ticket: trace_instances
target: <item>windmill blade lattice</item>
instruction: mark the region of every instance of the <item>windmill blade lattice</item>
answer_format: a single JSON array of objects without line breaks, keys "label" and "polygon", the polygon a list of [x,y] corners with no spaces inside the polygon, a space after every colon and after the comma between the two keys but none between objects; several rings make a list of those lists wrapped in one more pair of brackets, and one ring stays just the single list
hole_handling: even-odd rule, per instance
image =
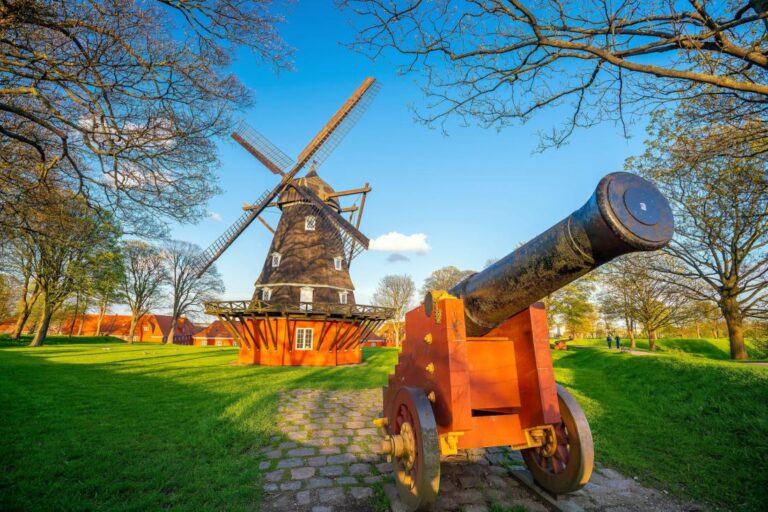
[{"label": "windmill blade lattice", "polygon": [[237,129],[231,134],[232,138],[236,141],[261,162],[273,173],[281,175],[289,171],[296,164],[293,160],[278,148],[259,132],[242,120]]},{"label": "windmill blade lattice", "polygon": [[194,268],[197,277],[200,277],[239,235],[252,223],[265,208],[274,195],[274,190],[268,189],[260,196],[254,204],[256,209],[246,211],[218,238],[205,250],[199,255],[195,263]]},{"label": "windmill blade lattice", "polygon": [[[344,113],[340,121],[335,126],[333,118],[299,156],[298,160],[303,167],[310,160],[316,167],[321,165],[330,155],[365,112],[381,88],[381,84],[370,77],[363,84],[366,88],[349,111]],[[336,115],[340,115],[347,105],[345,104]]]}]

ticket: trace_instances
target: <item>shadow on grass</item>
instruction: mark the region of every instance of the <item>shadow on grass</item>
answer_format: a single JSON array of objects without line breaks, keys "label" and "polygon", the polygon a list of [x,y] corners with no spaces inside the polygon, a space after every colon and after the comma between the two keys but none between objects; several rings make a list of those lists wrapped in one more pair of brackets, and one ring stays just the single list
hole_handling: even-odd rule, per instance
[{"label": "shadow on grass", "polygon": [[[49,335],[44,344],[45,346],[58,345],[109,344],[121,344],[125,346],[126,342],[119,338],[108,336],[93,337],[81,336]],[[20,340],[14,340],[9,334],[0,334],[0,348],[3,347],[15,346],[20,347],[28,346],[32,339],[32,335],[22,335]]]},{"label": "shadow on grass", "polygon": [[274,391],[254,393],[248,387],[222,392],[159,377],[116,371],[113,365],[62,363],[4,350],[0,357],[0,408],[3,412],[0,431],[3,441],[0,449],[0,510],[154,510],[164,508],[238,510],[253,509],[260,499],[260,491],[255,482],[258,476],[257,465],[248,453],[266,442],[277,426],[270,421],[275,409]]},{"label": "shadow on grass", "polygon": [[650,358],[641,358],[604,351],[585,350],[556,355],[555,360],[556,378],[575,393],[588,416],[594,436],[597,460],[655,486],[732,509],[760,511],[768,499],[768,480],[763,469],[768,459],[768,446],[765,442],[745,443],[745,439],[768,440],[768,402],[765,398],[768,387],[768,369],[751,367],[697,358],[682,358],[666,355]]},{"label": "shadow on grass", "polygon": [[0,510],[84,510],[152,510],[164,508],[233,510],[258,509],[261,498],[257,452],[273,438],[285,439],[275,419],[279,391],[296,388],[353,389],[382,386],[394,363],[397,351],[365,350],[366,365],[335,368],[276,368],[230,365],[237,351],[185,347],[129,346],[120,341],[122,348],[114,350],[115,343],[107,343],[97,351],[92,344],[71,345],[71,350],[58,347],[26,348],[0,345],[0,439]]}]

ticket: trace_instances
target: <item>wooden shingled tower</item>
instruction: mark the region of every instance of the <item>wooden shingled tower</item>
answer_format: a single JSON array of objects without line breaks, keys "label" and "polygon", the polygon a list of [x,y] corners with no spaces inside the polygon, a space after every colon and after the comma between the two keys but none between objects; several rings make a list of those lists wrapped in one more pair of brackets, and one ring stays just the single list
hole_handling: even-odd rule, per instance
[{"label": "wooden shingled tower", "polygon": [[[326,366],[361,363],[361,345],[376,328],[391,315],[391,310],[356,304],[349,268],[352,259],[368,247],[369,240],[359,229],[366,198],[371,189],[367,183],[359,189],[336,191],[318,175],[317,169],[362,114],[380,87],[373,78],[367,78],[299,155],[296,163],[254,129],[244,124],[231,136],[269,170],[282,178],[275,187],[264,192],[255,203],[243,206],[244,214],[199,256],[197,268],[198,276],[202,274],[256,218],[274,235],[251,300],[210,302],[206,304],[206,312],[220,317],[240,345],[239,362],[245,364]],[[259,216],[269,207],[279,208],[282,216],[274,228]],[[360,205],[342,206],[341,199],[360,197]],[[299,178],[300,171],[309,166],[309,171]]]}]

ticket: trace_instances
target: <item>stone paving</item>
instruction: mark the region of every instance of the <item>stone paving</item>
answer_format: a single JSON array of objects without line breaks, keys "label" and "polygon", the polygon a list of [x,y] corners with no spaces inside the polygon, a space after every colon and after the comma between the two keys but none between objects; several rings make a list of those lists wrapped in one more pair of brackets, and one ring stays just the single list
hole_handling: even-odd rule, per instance
[{"label": "stone paving", "polygon": [[390,471],[389,466],[377,452],[381,436],[371,422],[381,411],[381,388],[351,392],[343,391],[297,390],[282,393],[277,421],[284,436],[273,437],[271,446],[262,450],[263,459],[259,468],[265,471],[263,487],[267,494],[263,510],[327,512],[372,510],[373,485],[383,480],[383,475]]},{"label": "stone paving", "polygon": [[[379,415],[381,408],[381,389],[354,391],[295,390],[282,393],[276,423],[284,435],[273,437],[271,445],[261,450],[259,466],[264,472],[262,484],[266,494],[261,510],[270,511],[324,512],[372,512],[380,509],[388,497],[393,512],[404,510],[397,497],[390,466],[378,452],[382,433],[372,426],[371,420]],[[440,492],[434,511],[486,512],[490,510],[507,510],[517,507],[533,512],[552,510],[578,512],[583,510],[620,511],[689,511],[702,509],[697,504],[681,504],[660,491],[643,487],[634,480],[598,464],[590,482],[583,490],[558,499],[544,498],[519,481],[530,477],[519,453],[506,448],[491,448],[483,450],[464,450],[442,461]]]}]

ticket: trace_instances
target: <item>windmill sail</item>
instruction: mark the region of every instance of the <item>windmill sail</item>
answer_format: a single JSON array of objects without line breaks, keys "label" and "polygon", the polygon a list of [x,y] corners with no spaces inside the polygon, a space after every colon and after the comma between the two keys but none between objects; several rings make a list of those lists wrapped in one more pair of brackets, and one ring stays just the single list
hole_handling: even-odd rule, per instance
[{"label": "windmill sail", "polygon": [[[235,223],[198,257],[196,266],[197,276],[201,276],[234,241],[285,188],[302,168],[310,161],[317,165],[326,159],[366,110],[381,87],[374,78],[368,77],[361,84],[300,154],[298,159],[289,172],[283,173],[278,164],[261,151],[266,150],[268,154],[280,161],[282,152],[254,130],[253,131],[258,137],[254,141],[257,145],[243,146],[273,172],[282,174],[281,180],[275,188],[267,191],[254,203],[254,207],[240,217]],[[349,238],[350,254],[354,252],[354,246]],[[241,137],[245,142],[247,137]],[[365,248],[368,245],[366,237]]]},{"label": "windmill sail", "polygon": [[[195,263],[195,272],[198,279],[231,244],[261,213],[278,193],[274,189],[265,191],[254,204],[254,208],[244,212],[237,220],[204,251],[199,255]],[[282,183],[278,186],[282,188]]]},{"label": "windmill sail", "polygon": [[299,165],[303,166],[310,161],[317,166],[322,164],[360,118],[367,109],[382,86],[374,78],[368,77],[345,103],[307,146],[299,156]]},{"label": "windmill sail", "polygon": [[295,162],[260,133],[243,120],[235,131],[230,136],[255,157],[268,169],[275,174],[282,176],[294,166]]}]

